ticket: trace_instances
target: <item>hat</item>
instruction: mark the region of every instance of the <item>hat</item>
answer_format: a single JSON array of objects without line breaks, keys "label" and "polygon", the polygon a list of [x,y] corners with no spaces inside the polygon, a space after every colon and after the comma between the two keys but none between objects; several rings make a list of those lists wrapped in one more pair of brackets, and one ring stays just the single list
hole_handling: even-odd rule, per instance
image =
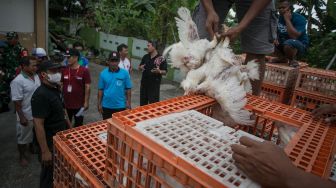
[{"label": "hat", "polygon": [[42,62],[39,66],[39,71],[44,71],[52,69],[60,68],[63,66],[59,63],[56,63],[52,61],[47,60],[49,61],[46,61]]},{"label": "hat", "polygon": [[16,32],[7,32],[6,35],[6,37],[8,40],[13,39],[19,36],[18,35]]},{"label": "hat", "polygon": [[32,53],[33,56],[42,57],[47,56],[46,51],[42,48],[33,48]]},{"label": "hat", "polygon": [[114,51],[112,51],[109,56],[108,60],[111,60],[109,61],[114,60],[119,61],[120,60],[120,56],[118,52]]},{"label": "hat", "polygon": [[71,48],[73,49],[67,49],[64,56],[68,57],[73,56],[81,57],[80,56],[80,52],[78,50]]}]

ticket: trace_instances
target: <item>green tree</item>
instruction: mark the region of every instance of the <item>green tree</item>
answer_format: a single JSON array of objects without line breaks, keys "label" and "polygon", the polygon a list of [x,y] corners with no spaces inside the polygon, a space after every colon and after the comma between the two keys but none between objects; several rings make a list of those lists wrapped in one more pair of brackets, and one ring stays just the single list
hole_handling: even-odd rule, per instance
[{"label": "green tree", "polygon": [[[336,52],[336,48],[332,45],[327,44],[336,44],[336,33],[331,31],[336,30],[336,19],[335,15],[336,5],[333,0],[328,0],[328,2],[321,0],[298,0],[298,4],[302,6],[302,8],[298,9],[297,12],[303,15],[307,18],[308,24],[307,28],[310,40],[310,45],[306,56],[304,59],[312,66],[322,68],[326,68],[326,67]],[[312,14],[314,9],[316,13],[315,18]],[[331,68],[335,69],[336,65]],[[313,27],[314,24],[317,27]]]},{"label": "green tree", "polygon": [[185,6],[192,10],[195,7],[197,0],[184,0],[180,1],[168,0],[160,0],[156,1],[152,0],[126,0],[128,1],[116,0],[112,1],[108,0],[104,0],[91,4],[91,6],[94,11],[95,19],[97,26],[101,28],[102,31],[118,35],[129,36],[146,39],[155,39],[159,41],[159,50],[162,50],[166,44],[169,44],[177,41],[177,29],[175,25],[175,19],[173,19],[177,14],[177,9],[182,6]]}]

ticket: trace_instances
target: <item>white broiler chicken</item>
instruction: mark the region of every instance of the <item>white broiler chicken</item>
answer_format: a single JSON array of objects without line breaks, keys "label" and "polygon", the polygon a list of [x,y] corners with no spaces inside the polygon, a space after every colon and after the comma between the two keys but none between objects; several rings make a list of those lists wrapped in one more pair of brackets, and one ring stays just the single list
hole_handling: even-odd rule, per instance
[{"label": "white broiler chicken", "polygon": [[182,88],[184,89],[186,94],[191,93],[204,93],[209,96],[215,98],[220,105],[224,113],[228,113],[231,118],[238,124],[250,125],[255,121],[250,119],[251,113],[243,108],[247,104],[246,93],[251,91],[250,79],[254,80],[259,79],[259,66],[253,60],[246,65],[242,65],[242,61],[240,57],[235,55],[229,47],[229,38],[219,41],[216,37],[211,41],[204,39],[199,39],[196,26],[191,17],[188,8],[181,7],[178,11],[179,18],[175,18],[178,29],[180,42],[174,44],[166,48],[163,54],[169,58],[171,66],[177,68],[186,73],[186,77],[181,83]]},{"label": "white broiler chicken", "polygon": [[178,14],[180,18],[175,17],[178,30],[180,42],[174,44],[165,49],[164,54],[165,57],[169,53],[170,58],[171,62],[171,66],[174,68],[178,68],[184,73],[188,73],[192,69],[197,69],[203,64],[206,52],[216,47],[217,41],[215,40],[210,42],[206,39],[200,39],[198,34],[196,24],[192,20],[190,15],[190,11],[186,8],[183,7],[178,9]]}]

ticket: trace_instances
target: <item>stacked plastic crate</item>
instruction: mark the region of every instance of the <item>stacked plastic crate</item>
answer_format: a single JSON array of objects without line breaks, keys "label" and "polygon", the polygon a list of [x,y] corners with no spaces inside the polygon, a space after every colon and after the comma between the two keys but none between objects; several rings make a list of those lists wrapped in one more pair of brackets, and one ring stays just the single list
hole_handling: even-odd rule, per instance
[{"label": "stacked plastic crate", "polygon": [[[54,137],[54,187],[64,188],[81,187],[85,188],[90,187],[109,187],[105,182],[103,178],[103,173],[105,170],[107,133],[108,121],[100,121],[91,124],[60,132]],[[164,115],[169,113],[193,109],[208,115],[212,115],[212,107],[216,102],[209,97],[197,95],[191,96],[184,96],[171,99],[131,110],[133,113],[141,111],[144,108],[149,110],[143,113],[151,114],[153,107],[160,111],[160,114],[156,114],[153,116],[147,116],[150,118],[156,117],[160,115]],[[127,114],[127,111],[122,112]]]},{"label": "stacked plastic crate", "polygon": [[303,109],[309,111],[311,111],[316,108],[323,104],[336,104],[336,71],[325,70],[313,68],[305,68],[301,69],[296,83],[295,90],[293,96],[291,100],[291,105],[295,107]]},{"label": "stacked plastic crate", "polygon": [[[202,151],[196,155],[191,155],[192,143],[188,143],[188,139],[193,140],[197,133],[188,134],[178,128],[173,127],[174,133],[164,127],[169,127],[169,122],[161,122],[163,127],[148,126],[150,120],[159,116],[163,116],[162,110],[166,109],[175,108],[174,105],[166,106],[162,103],[154,106],[141,107],[136,110],[117,113],[113,118],[109,120],[106,169],[104,178],[109,185],[118,185],[118,187],[189,187],[243,187],[246,185],[242,179],[228,175],[228,171],[233,171],[236,176],[241,177],[241,173],[233,170],[232,165],[222,163],[224,169],[216,169],[216,162],[220,163],[222,159],[215,158],[210,157],[211,150],[216,151],[215,144],[208,148],[210,152]],[[333,161],[332,154],[335,153],[333,144],[330,140],[336,139],[336,132],[329,128],[324,134],[320,135],[319,145],[314,148],[313,154],[309,153],[312,146],[300,148],[302,144],[300,133],[309,133],[306,125],[319,126],[320,121],[313,121],[311,116],[308,112],[285,105],[264,100],[258,97],[248,96],[249,104],[245,107],[255,113],[257,122],[250,133],[263,138],[270,139],[269,135],[263,135],[266,125],[278,122],[282,122],[298,128],[300,134],[291,141],[286,151],[297,166],[301,168],[302,160],[306,160],[306,163],[311,164],[318,163],[319,169],[323,169],[326,174],[330,173],[330,161]],[[176,122],[176,124],[184,124],[183,120],[177,117],[170,120]],[[147,133],[139,130],[136,126],[141,124],[147,128]],[[207,148],[206,144],[200,141],[195,148]],[[179,140],[181,136],[185,136],[186,141],[181,140],[176,143],[172,141],[175,139]],[[226,155],[230,155],[229,150],[220,149]],[[179,154],[168,149],[178,148]],[[305,168],[306,172],[313,172],[313,168]],[[197,167],[198,161],[202,160],[201,167]],[[208,138],[204,138],[206,142],[212,139],[211,136]],[[166,142],[168,146],[164,147],[162,142]],[[196,163],[188,161],[191,157]],[[261,125],[265,127],[261,129],[256,127]],[[201,129],[198,134],[205,133]],[[191,122],[197,124],[197,120]],[[241,129],[247,128],[241,125]],[[297,156],[295,152],[301,152]],[[186,154],[185,158],[181,154]],[[152,138],[155,137],[161,141]],[[217,175],[223,179],[217,178]],[[222,181],[226,181],[224,185]],[[184,111],[185,109],[177,111]]]},{"label": "stacked plastic crate", "polygon": [[263,80],[261,96],[269,100],[278,102],[286,104],[288,104],[294,88],[297,77],[299,73],[299,69],[309,66],[305,63],[301,62],[299,62],[299,68],[296,68],[290,67],[286,64],[278,64],[266,63],[265,75]]},{"label": "stacked plastic crate", "polygon": [[83,188],[92,187],[106,187],[107,185],[103,178],[103,172],[105,171],[106,149],[106,139],[107,121],[100,121],[87,125],[57,133],[57,134],[54,138],[54,187],[59,188],[66,188],[79,187]]},{"label": "stacked plastic crate", "polygon": [[[197,95],[183,96],[117,113],[112,119],[91,124],[59,133],[54,138],[54,149],[55,153],[54,164],[54,187],[177,187],[181,186],[204,187],[243,187],[250,184],[248,178],[234,168],[226,154],[231,151],[225,149],[225,145],[219,146],[217,142],[207,146],[208,139],[214,139],[214,135],[221,133],[229,134],[234,137],[247,134],[227,128],[225,130],[213,129],[211,136],[203,138],[194,143],[187,140],[189,147],[181,147],[178,152],[186,154],[185,158],[172,152],[155,141],[148,134],[166,141],[160,134],[167,134],[170,146],[174,148],[178,143],[172,142],[174,137],[184,137],[190,139],[206,133],[201,128],[206,126],[191,127],[190,133],[185,133],[186,129],[178,130],[174,133],[169,133],[162,127],[155,132],[155,128],[146,133],[136,128],[136,124],[141,124],[149,130],[148,122],[152,119],[169,114],[193,109],[212,117],[215,101],[209,97]],[[256,125],[249,128],[241,126],[240,128],[246,130],[259,137],[270,140],[274,130],[275,122],[284,122],[288,125],[299,127],[299,132],[286,148],[286,152],[298,167],[321,176],[326,177],[330,174],[331,164],[335,150],[336,128],[331,127],[325,128],[321,121],[313,121],[308,112],[277,103],[272,102],[253,96],[248,96],[248,104],[246,108],[254,112],[256,116]],[[192,124],[200,124],[205,123],[209,127],[212,121],[204,122],[207,118],[198,118],[202,115],[197,114],[195,120],[191,120]],[[223,152],[215,156],[209,155],[217,145],[222,149],[215,149]],[[177,125],[186,123],[174,116],[171,120],[176,121]],[[209,151],[201,151],[191,149],[200,147]],[[267,125],[273,126],[267,131]],[[170,124],[162,119],[162,125],[165,123]],[[189,158],[196,163],[188,162]],[[182,146],[184,141],[178,141]],[[196,151],[201,153],[192,155]],[[214,174],[209,176],[208,171]],[[305,143],[303,139],[309,139]],[[191,148],[191,144],[197,144]]]}]

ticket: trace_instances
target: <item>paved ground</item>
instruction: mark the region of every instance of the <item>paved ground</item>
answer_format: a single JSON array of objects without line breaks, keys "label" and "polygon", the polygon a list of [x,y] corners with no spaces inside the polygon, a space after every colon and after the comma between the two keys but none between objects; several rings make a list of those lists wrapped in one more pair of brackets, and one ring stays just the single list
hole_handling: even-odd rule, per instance
[{"label": "paved ground", "polygon": [[[0,114],[0,152],[0,187],[9,188],[38,188],[40,167],[36,155],[31,155],[30,165],[23,169],[18,163],[18,153],[16,145],[15,121],[16,121],[14,112],[11,109],[11,112],[3,113]],[[96,107],[97,95],[97,85],[99,73],[104,67],[103,66],[91,63],[90,68],[92,81],[92,85],[89,110],[85,114],[85,123],[93,122],[102,119],[98,112]],[[161,100],[182,95],[183,91],[179,88],[177,84],[163,79],[161,87]],[[139,106],[140,86],[139,84],[141,76],[140,72],[134,71],[131,76],[133,82],[132,99],[132,107]],[[13,109],[12,103],[10,108]]]}]

